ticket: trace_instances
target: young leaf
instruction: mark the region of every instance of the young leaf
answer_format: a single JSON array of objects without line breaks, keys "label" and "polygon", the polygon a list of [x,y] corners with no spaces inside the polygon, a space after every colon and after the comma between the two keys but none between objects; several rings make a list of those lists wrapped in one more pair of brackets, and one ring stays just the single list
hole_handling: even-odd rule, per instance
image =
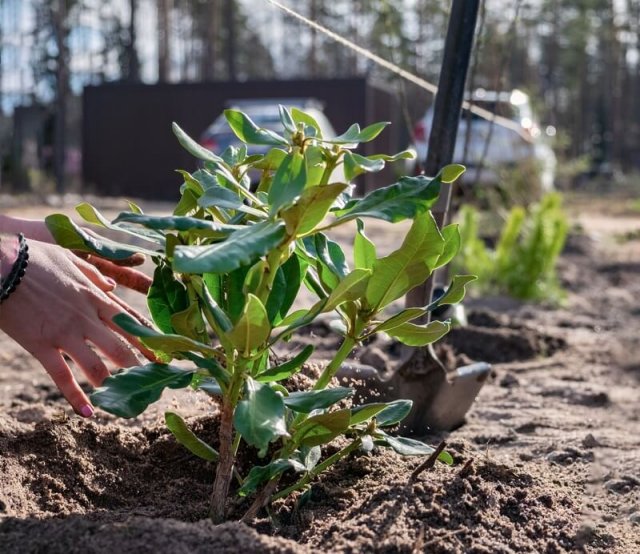
[{"label": "young leaf", "polygon": [[[193,283],[194,289],[203,302],[206,310],[208,310],[220,331],[225,333],[230,331],[233,326],[232,322],[216,301],[210,292],[209,287],[205,285],[204,281],[199,277],[194,276],[191,281]],[[211,279],[208,280],[212,283]]]},{"label": "young leaf", "polygon": [[285,416],[285,407],[282,396],[273,391],[268,385],[264,385],[248,377],[246,384],[246,389],[244,397],[237,405],[234,416],[234,424],[236,429],[247,443],[259,449],[261,456],[265,454],[270,442],[280,436],[287,435]]},{"label": "young leaf", "polygon": [[174,252],[173,266],[175,271],[186,273],[228,273],[242,266],[250,265],[258,258],[277,246],[285,236],[285,228],[283,222],[266,221],[247,226],[229,236],[226,240],[211,245],[201,246],[177,246]]},{"label": "young leaf", "polygon": [[441,322],[436,320],[425,325],[421,325],[410,323],[404,323],[388,330],[387,333],[401,342],[409,346],[425,346],[438,340],[444,336],[450,329],[450,324],[446,322]]},{"label": "young leaf", "polygon": [[[296,124],[301,123],[306,124],[304,125],[310,129],[305,129],[305,133],[307,136],[314,137],[321,139],[323,138],[321,129],[317,121],[310,115],[298,109],[299,108],[291,107],[291,114],[292,118]],[[310,134],[309,130],[313,130],[314,132]]]},{"label": "young leaf", "polygon": [[296,253],[293,253],[285,263],[281,265],[277,272],[273,287],[266,304],[266,308],[269,319],[273,326],[279,325],[286,316],[296,298],[306,272],[307,264],[300,259]]},{"label": "young leaf", "polygon": [[135,223],[156,230],[175,230],[180,231],[207,230],[216,233],[221,237],[227,236],[235,231],[242,230],[243,227],[235,225],[230,225],[193,217],[179,216],[154,216],[142,215],[128,212],[124,212],[119,214],[113,223],[126,222]]},{"label": "young leaf", "polygon": [[181,282],[176,279],[171,268],[165,264],[161,264],[156,267],[152,284],[147,295],[147,304],[153,320],[160,330],[166,333],[173,333],[175,330],[171,322],[171,318],[172,314],[185,310],[189,304],[186,288]]},{"label": "young leaf", "polygon": [[289,110],[286,106],[282,105],[278,105],[279,112],[281,121],[285,130],[292,134],[296,132],[296,125]]},{"label": "young leaf", "polygon": [[208,337],[203,319],[199,307],[197,303],[192,303],[184,310],[174,313],[170,317],[170,321],[173,328],[177,334],[202,342],[207,341]]},{"label": "young leaf", "polygon": [[382,159],[371,159],[352,152],[346,152],[344,156],[344,165],[345,177],[349,182],[359,175],[366,172],[378,172],[385,168],[385,161]]},{"label": "young leaf", "polygon": [[356,234],[354,238],[354,260],[356,268],[372,269],[376,259],[376,250],[375,246],[371,241],[364,233],[364,223],[359,219],[356,220],[357,226]]},{"label": "young leaf", "polygon": [[[427,456],[433,453],[435,449],[432,447],[414,439],[403,437],[395,437],[388,435],[381,431],[375,433],[376,444],[390,447],[399,454],[405,456]],[[448,465],[453,465],[453,459],[448,452],[444,451],[438,456],[438,460]]]},{"label": "young leaf", "polygon": [[415,319],[426,314],[428,310],[421,308],[408,308],[396,314],[390,318],[376,326],[371,332],[371,334],[386,331],[407,322]]},{"label": "young leaf", "polygon": [[172,129],[180,144],[191,154],[195,157],[202,160],[218,163],[222,161],[222,159],[209,150],[200,145],[190,137],[174,122],[172,125]]},{"label": "young leaf", "polygon": [[350,126],[346,132],[332,139],[325,141],[334,144],[356,144],[370,141],[377,137],[390,122],[379,122],[368,126],[361,130],[360,127],[357,123]]},{"label": "young leaf", "polygon": [[402,421],[411,411],[413,404],[412,400],[401,399],[386,403],[386,407],[376,415],[376,423],[378,427],[382,427],[395,425]]},{"label": "young leaf", "polygon": [[429,212],[416,217],[400,248],[386,257],[376,261],[367,288],[366,297],[369,305],[376,308],[383,307],[403,295],[426,279],[431,273],[436,262],[441,255],[444,245],[444,240],[433,217]]},{"label": "young leaf", "polygon": [[77,212],[83,219],[89,223],[120,232],[126,233],[137,238],[162,245],[164,242],[164,238],[163,234],[154,231],[122,225],[115,225],[110,222],[93,206],[85,202],[77,205],[75,208]]},{"label": "young leaf", "polygon": [[271,330],[266,310],[259,298],[252,294],[248,294],[243,312],[239,320],[231,331],[229,332],[228,337],[238,351],[243,352],[246,356],[253,350],[263,345],[269,337]]},{"label": "young leaf", "polygon": [[351,415],[350,426],[357,425],[369,421],[379,413],[385,409],[386,405],[385,403],[373,403],[362,405],[352,408]]},{"label": "young leaf", "polygon": [[477,277],[473,275],[455,275],[445,294],[437,302],[438,305],[455,304],[461,302],[465,296],[467,284],[477,279]]},{"label": "young leaf", "polygon": [[233,131],[240,140],[248,144],[272,146],[282,145],[287,146],[289,141],[270,130],[258,127],[247,115],[237,110],[228,109],[223,112],[226,119]]},{"label": "young leaf", "polygon": [[451,164],[442,168],[439,173],[438,176],[442,182],[447,183],[451,183],[455,181],[464,173],[466,169],[464,166],[457,164]]},{"label": "young leaf", "polygon": [[457,224],[452,224],[444,227],[441,231],[442,236],[444,240],[444,247],[442,253],[434,265],[434,269],[441,267],[449,263],[453,259],[460,249],[460,236]]},{"label": "young leaf", "polygon": [[306,180],[306,166],[304,156],[300,153],[295,151],[288,154],[280,165],[273,179],[268,195],[271,214],[275,214],[283,207],[293,202],[294,199],[300,195],[305,186]]},{"label": "young leaf", "polygon": [[176,413],[168,410],[165,414],[165,423],[178,442],[193,454],[209,462],[217,461],[219,456],[216,450],[196,436],[188,427],[182,417]]},{"label": "young leaf", "polygon": [[246,496],[255,492],[260,485],[267,482],[280,475],[289,469],[292,469],[297,472],[302,472],[306,470],[305,465],[294,459],[277,459],[265,466],[254,466],[249,473],[238,491],[238,495],[242,497]]},{"label": "young leaf", "polygon": [[91,400],[93,404],[112,414],[125,418],[133,418],[140,414],[152,403],[158,400],[165,388],[177,389],[187,387],[191,382],[193,375],[193,371],[186,371],[181,368],[169,365],[155,363],[151,363],[146,365],[129,368],[107,378],[100,387],[91,394]]},{"label": "young leaf", "polygon": [[293,438],[296,443],[304,446],[311,447],[326,444],[341,434],[349,428],[351,415],[350,409],[342,409],[334,412],[326,413],[313,416],[305,420]]},{"label": "young leaf", "polygon": [[284,402],[287,407],[295,412],[308,413],[320,409],[325,409],[338,402],[353,395],[355,391],[347,387],[336,387],[321,390],[301,391],[290,392],[289,396],[284,397]]},{"label": "young leaf", "polygon": [[438,178],[430,179],[422,176],[403,177],[396,183],[373,191],[361,199],[355,199],[348,202],[343,209],[337,210],[335,214],[340,222],[346,221],[360,217],[372,217],[394,223],[404,219],[411,218],[430,209],[439,195],[441,182]]},{"label": "young leaf", "polygon": [[260,217],[265,217],[265,213],[244,204],[243,199],[239,197],[236,193],[226,188],[219,185],[210,185],[198,199],[197,202],[200,207],[205,208],[213,207],[231,209],[243,212]]},{"label": "young leaf", "polygon": [[314,351],[314,347],[308,344],[303,350],[294,357],[284,363],[261,372],[257,375],[256,380],[263,383],[283,380],[288,378],[297,373]]}]

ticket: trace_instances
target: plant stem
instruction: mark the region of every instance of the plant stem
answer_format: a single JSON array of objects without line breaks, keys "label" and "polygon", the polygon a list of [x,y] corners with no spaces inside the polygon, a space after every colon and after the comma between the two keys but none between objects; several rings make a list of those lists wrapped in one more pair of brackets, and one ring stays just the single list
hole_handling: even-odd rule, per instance
[{"label": "plant stem", "polygon": [[224,395],[219,432],[219,456],[211,498],[210,511],[210,517],[215,524],[223,522],[225,518],[227,496],[232,478],[235,461],[233,429],[233,415],[244,380],[243,375],[243,368],[239,363],[232,378],[228,395]]},{"label": "plant stem", "polygon": [[335,375],[344,361],[352,351],[356,344],[356,340],[350,336],[346,336],[335,356],[325,368],[314,386],[314,390],[319,390],[324,389]]},{"label": "plant stem", "polygon": [[292,485],[274,495],[271,499],[273,501],[287,496],[293,492],[306,486],[313,479],[332,465],[345,457],[357,449],[362,445],[362,440],[359,438],[352,443],[328,458],[323,462],[307,473],[298,481]]}]

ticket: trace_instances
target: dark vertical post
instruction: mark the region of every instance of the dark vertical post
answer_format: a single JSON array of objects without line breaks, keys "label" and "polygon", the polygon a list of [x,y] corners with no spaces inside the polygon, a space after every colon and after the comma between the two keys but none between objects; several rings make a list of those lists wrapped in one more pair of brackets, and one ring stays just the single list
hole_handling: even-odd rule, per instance
[{"label": "dark vertical post", "polygon": [[235,23],[235,0],[227,0],[225,7],[225,25],[227,29],[227,61],[228,77],[230,81],[236,81],[237,77],[236,64],[236,35],[237,29]]},{"label": "dark vertical post", "polygon": [[[425,174],[433,176],[444,166],[451,163],[453,157],[465,88],[465,84],[473,43],[480,0],[453,0],[451,9],[437,94],[435,99],[434,116],[428,146],[428,153],[425,165]],[[406,304],[410,306],[424,306],[430,302],[433,290],[434,280],[432,276],[425,285],[416,288],[407,295]],[[449,209],[451,193],[451,184],[443,184],[438,202],[433,210],[434,216],[440,228],[445,223]]]}]

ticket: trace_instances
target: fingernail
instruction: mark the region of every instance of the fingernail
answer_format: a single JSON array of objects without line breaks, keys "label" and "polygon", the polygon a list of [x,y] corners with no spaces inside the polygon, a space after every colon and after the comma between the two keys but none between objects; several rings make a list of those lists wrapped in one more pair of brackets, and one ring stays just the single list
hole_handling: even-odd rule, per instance
[{"label": "fingernail", "polygon": [[108,278],[107,276],[106,280],[111,286],[115,288],[117,285],[116,281],[111,278]]},{"label": "fingernail", "polygon": [[94,410],[92,406],[89,405],[85,405],[80,408],[80,413],[83,417],[88,418],[92,416],[94,412]]}]

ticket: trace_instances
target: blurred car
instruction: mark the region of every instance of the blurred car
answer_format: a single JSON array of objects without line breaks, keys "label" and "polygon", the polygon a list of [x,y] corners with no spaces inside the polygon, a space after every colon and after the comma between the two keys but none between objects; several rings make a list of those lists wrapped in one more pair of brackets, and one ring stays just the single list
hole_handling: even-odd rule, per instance
[{"label": "blurred car", "polygon": [[[552,190],[554,185],[556,158],[546,139],[546,135],[552,136],[556,132],[553,127],[546,127],[544,134],[535,120],[528,95],[516,89],[510,92],[497,92],[477,89],[467,100],[479,107],[513,121],[518,128],[508,128],[494,122],[492,131],[491,122],[473,113],[463,112],[458,129],[453,162],[464,164],[467,168],[466,175],[473,180],[477,178],[477,169],[481,164],[482,168],[477,184],[499,184],[499,173],[501,169],[532,168],[532,162],[539,174],[540,187],[544,191]],[[428,140],[434,114],[433,104],[413,128],[414,146],[418,160],[426,160],[428,148]]]},{"label": "blurred car", "polygon": [[[278,106],[283,105],[290,108],[295,107],[311,115],[317,121],[324,138],[330,138],[335,136],[335,132],[322,110],[322,104],[313,98],[283,98],[281,99],[254,99],[230,100],[227,104],[227,108],[240,110],[250,117],[258,126],[282,134],[283,130],[280,118]],[[204,132],[200,139],[200,144],[206,148],[218,154],[222,152],[231,145],[238,147],[243,143],[232,132],[222,112],[216,119]],[[256,145],[248,145],[249,154],[264,154],[272,147]]]}]

